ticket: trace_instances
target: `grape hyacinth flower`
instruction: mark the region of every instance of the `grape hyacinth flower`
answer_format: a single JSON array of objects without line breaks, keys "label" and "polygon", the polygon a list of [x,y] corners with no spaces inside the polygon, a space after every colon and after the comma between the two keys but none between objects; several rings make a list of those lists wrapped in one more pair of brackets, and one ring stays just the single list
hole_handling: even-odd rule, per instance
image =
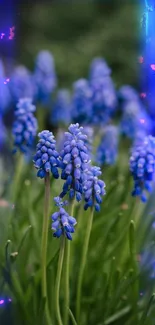
[{"label": "grape hyacinth flower", "polygon": [[16,103],[19,99],[24,98],[30,98],[34,99],[34,85],[32,80],[32,76],[28,69],[24,66],[23,67],[22,65],[15,68],[10,78],[9,87],[10,85],[10,91],[12,95],[14,102]]},{"label": "grape hyacinth flower", "polygon": [[85,134],[87,137],[85,144],[86,144],[90,157],[93,158],[92,151],[93,153],[93,144],[94,134],[94,130],[92,126],[84,126],[83,130]]},{"label": "grape hyacinth flower", "polygon": [[36,148],[37,150],[33,160],[35,168],[38,169],[37,176],[41,178],[45,178],[47,174],[51,172],[54,178],[59,178],[58,168],[58,153],[56,150],[56,141],[54,137],[53,133],[47,130],[44,130],[38,134],[39,139],[40,138]]},{"label": "grape hyacinth flower", "polygon": [[155,138],[151,136],[147,136],[144,140],[143,144],[139,146],[133,147],[132,152],[130,159],[130,170],[132,174],[134,181],[134,188],[132,192],[132,196],[138,196],[141,198],[142,202],[146,202],[147,198],[146,199],[145,191],[151,192],[150,191],[152,190],[151,186],[151,182],[152,182],[154,178],[155,168]]},{"label": "grape hyacinth flower", "polygon": [[67,125],[70,123],[71,117],[71,110],[70,95],[69,91],[66,89],[62,89],[57,92],[57,96],[53,104],[53,107],[51,117],[51,121],[53,125]]},{"label": "grape hyacinth flower", "polygon": [[91,120],[92,116],[92,90],[90,86],[88,81],[85,79],[78,79],[73,85],[73,89],[72,108],[72,118],[74,122],[84,123],[88,123]]},{"label": "grape hyacinth flower", "polygon": [[141,100],[129,100],[124,104],[123,113],[121,121],[120,126],[121,133],[131,139],[134,139],[138,131],[141,130],[145,131],[146,134],[149,134],[151,132],[152,128],[152,122],[144,107],[142,105],[140,101]]},{"label": "grape hyacinth flower", "polygon": [[55,204],[59,209],[59,211],[52,214],[51,219],[52,217],[52,230],[54,230],[54,232],[53,236],[58,238],[62,235],[64,235],[68,238],[66,239],[72,240],[72,236],[71,234],[75,232],[74,227],[76,224],[77,223],[75,218],[69,215],[64,208],[64,206],[68,205],[68,202],[66,201],[63,202],[61,198],[60,197],[56,197],[54,198]]},{"label": "grape hyacinth flower", "polygon": [[35,107],[32,103],[32,99],[28,98],[23,98],[25,99],[20,99],[17,105],[16,104],[15,115],[15,120],[13,124],[13,129],[14,141],[15,151],[19,150],[24,153],[27,153],[32,148],[37,131],[37,121],[33,114],[36,108]]},{"label": "grape hyacinth flower", "polygon": [[115,90],[114,85],[110,76],[105,76],[107,77],[97,78],[92,80],[90,84],[91,84],[91,88],[93,93],[92,100],[93,107],[93,111],[91,123],[96,124],[106,124],[111,118],[114,114],[116,109],[117,103],[117,99]]},{"label": "grape hyacinth flower", "polygon": [[5,81],[10,79],[6,79],[4,71],[4,68],[3,63],[0,59],[0,114],[4,114],[8,108],[11,102],[11,97],[8,85],[8,83],[9,82]]},{"label": "grape hyacinth flower", "polygon": [[90,66],[89,79],[91,80],[97,78],[108,76],[111,74],[111,70],[108,66],[106,62],[103,58],[97,58],[93,59]]},{"label": "grape hyacinth flower", "polygon": [[61,192],[60,197],[64,197],[69,191],[69,198],[72,199],[75,197],[78,202],[82,199],[82,183],[83,173],[88,169],[88,165],[90,161],[89,155],[88,153],[88,149],[86,145],[87,136],[82,132],[84,127],[79,127],[79,124],[71,124],[68,129],[69,132],[65,132],[66,140],[64,143],[64,148],[61,152],[60,156],[62,172],[60,177],[65,180],[62,193]]},{"label": "grape hyacinth flower", "polygon": [[92,166],[89,171],[88,171],[83,184],[84,195],[85,203],[86,201],[84,208],[86,211],[89,207],[93,207],[94,205],[96,212],[100,211],[100,205],[102,202],[102,196],[106,195],[105,194],[105,184],[103,180],[98,179],[98,175],[99,177],[102,173],[100,169],[100,167]]},{"label": "grape hyacinth flower", "polygon": [[118,92],[118,96],[121,101],[136,100],[140,99],[139,98],[139,96],[137,92],[134,88],[129,85],[125,85],[121,87]]},{"label": "grape hyacinth flower", "polygon": [[97,159],[96,157],[97,162],[101,165],[105,164],[110,165],[114,164],[116,161],[118,153],[118,148],[119,134],[118,129],[116,126],[110,125],[105,128],[105,131],[103,136],[102,136],[100,144],[97,149]]},{"label": "grape hyacinth flower", "polygon": [[34,77],[34,81],[36,88],[36,99],[44,103],[48,101],[50,97],[50,95],[54,90],[55,89],[57,84],[57,80],[55,70],[54,60],[52,55],[49,51],[43,50],[38,53],[38,54],[36,58],[35,65],[35,69],[33,79]]}]

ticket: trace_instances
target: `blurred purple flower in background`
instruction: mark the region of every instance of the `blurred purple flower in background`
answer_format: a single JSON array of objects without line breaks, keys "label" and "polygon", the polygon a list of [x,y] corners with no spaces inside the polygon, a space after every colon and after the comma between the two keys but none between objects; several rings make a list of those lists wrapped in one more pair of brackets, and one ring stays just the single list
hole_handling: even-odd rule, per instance
[{"label": "blurred purple flower in background", "polygon": [[104,129],[104,133],[101,139],[100,145],[98,146],[96,156],[96,161],[101,165],[105,164],[110,165],[114,164],[116,161],[118,153],[119,134],[118,127],[112,125],[109,125]]},{"label": "blurred purple flower in background", "polygon": [[30,72],[26,67],[21,65],[22,66],[18,66],[14,69],[10,78],[10,82],[9,85],[10,85],[10,89],[13,101],[16,103],[19,99],[24,98],[34,98],[34,86],[32,78],[32,74]]},{"label": "blurred purple flower in background", "polygon": [[[11,97],[9,89],[8,83],[7,81],[10,81],[10,79],[7,79],[6,76],[5,75],[3,62],[0,59],[0,114],[4,114],[9,107],[9,106],[11,102]],[[8,80],[6,81],[6,80],[6,79]]]},{"label": "blurred purple flower in background", "polygon": [[73,88],[72,107],[72,112],[71,110],[73,121],[76,122],[80,123],[85,124],[89,123],[92,119],[92,113],[93,115],[92,106],[92,95],[93,93],[88,81],[85,79],[79,79],[73,84]]},{"label": "blurred purple flower in background", "polygon": [[139,95],[135,89],[129,85],[125,85],[121,87],[118,91],[118,96],[121,101],[136,100],[140,99],[139,98]]},{"label": "blurred purple flower in background", "polygon": [[32,148],[37,131],[38,125],[37,126],[37,121],[33,114],[36,108],[35,107],[32,103],[32,99],[28,98],[22,98],[24,99],[20,99],[15,109],[15,120],[13,124],[13,128],[12,133],[13,131],[14,141],[15,151],[19,150],[24,153],[28,153]]},{"label": "blurred purple flower in background", "polygon": [[112,79],[108,76],[103,77],[105,78],[97,78],[92,80],[90,84],[92,89],[93,95],[92,99],[93,109],[92,123],[95,124],[105,124],[110,121],[110,120],[113,116],[116,110],[117,104],[117,98],[116,93]]},{"label": "blurred purple flower in background", "polygon": [[128,100],[124,103],[123,107],[123,111],[120,125],[120,129],[121,133],[131,139],[134,139],[136,135],[139,130],[144,130],[147,135],[151,133],[152,129],[152,122],[150,117],[145,109],[145,108],[140,101],[141,100]]},{"label": "blurred purple flower in background", "polygon": [[71,101],[70,92],[66,89],[60,89],[57,93],[57,95],[55,101],[54,100],[52,110],[51,117],[51,121],[53,125],[58,125],[56,126],[64,125],[68,125],[71,121]]},{"label": "blurred purple flower in background", "polygon": [[33,76],[34,83],[36,88],[36,93],[35,95],[37,100],[43,103],[49,103],[49,100],[51,95],[55,89],[57,85],[57,80],[54,61],[52,54],[49,51],[43,50],[38,53],[38,54],[35,61],[35,68]]},{"label": "blurred purple flower in background", "polygon": [[90,66],[89,75],[89,79],[92,80],[96,78],[99,78],[109,76],[111,74],[111,70],[104,59],[102,58],[96,58],[94,59],[93,59]]}]

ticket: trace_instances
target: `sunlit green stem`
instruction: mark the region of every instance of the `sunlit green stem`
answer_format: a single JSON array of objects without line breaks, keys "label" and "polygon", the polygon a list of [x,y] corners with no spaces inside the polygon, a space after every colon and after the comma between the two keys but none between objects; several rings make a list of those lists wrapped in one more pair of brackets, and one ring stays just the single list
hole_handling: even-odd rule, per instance
[{"label": "sunlit green stem", "polygon": [[63,261],[64,257],[65,243],[65,236],[62,236],[61,242],[61,246],[60,248],[58,264],[57,273],[56,281],[55,292],[55,305],[56,317],[59,325],[63,325],[60,312],[59,299],[60,285],[62,269]]},{"label": "sunlit green stem", "polygon": [[82,283],[83,281],[84,272],[86,264],[87,255],[88,251],[90,236],[92,227],[94,211],[94,208],[92,208],[90,218],[89,218],[87,227],[84,241],[83,245],[82,258],[81,260],[79,273],[77,287],[77,291],[76,308],[76,319],[78,324],[80,324],[79,320],[80,318],[81,300]]},{"label": "sunlit green stem", "polygon": [[[50,177],[48,173],[45,178],[45,193],[44,210],[44,214],[42,232],[42,236],[41,255],[41,265],[42,283],[42,298],[45,299],[46,303],[45,308],[46,316],[47,314],[47,282],[46,273],[47,255],[47,249],[48,235],[49,217],[49,213],[50,195]],[[47,315],[46,318],[48,318]]]},{"label": "sunlit green stem", "polygon": [[[69,314],[70,296],[69,284],[70,268],[70,242],[66,237],[65,241],[66,240],[65,257],[65,287],[64,304],[65,302],[64,309],[64,325],[68,325],[69,318]],[[74,212],[74,208],[75,200],[73,200],[71,204],[71,206],[70,215],[73,216]]]}]

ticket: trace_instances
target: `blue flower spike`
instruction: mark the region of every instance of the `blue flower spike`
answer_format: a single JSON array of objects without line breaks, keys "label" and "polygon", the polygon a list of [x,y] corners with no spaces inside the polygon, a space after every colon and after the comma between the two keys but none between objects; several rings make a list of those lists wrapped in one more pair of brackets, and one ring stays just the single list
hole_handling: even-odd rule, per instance
[{"label": "blue flower spike", "polygon": [[34,83],[36,87],[36,99],[44,103],[48,103],[50,96],[53,92],[56,87],[57,83],[57,79],[55,71],[55,67],[54,60],[52,55],[49,51],[45,50],[41,50],[38,54],[35,61],[35,69],[33,77],[34,79]]},{"label": "blue flower spike", "polygon": [[98,175],[99,177],[102,173],[100,169],[100,167],[92,166],[88,172],[83,184],[84,195],[85,203],[86,201],[84,208],[86,210],[94,206],[96,211],[100,211],[100,205],[102,202],[102,196],[104,196],[106,194],[105,189],[105,184],[103,180],[98,179]]},{"label": "blue flower spike", "polygon": [[97,149],[97,162],[101,165],[105,164],[109,165],[113,165],[116,162],[118,154],[119,133],[117,127],[113,125],[110,125],[105,128],[105,131],[103,136],[102,136],[100,144]]},{"label": "blue flower spike", "polygon": [[55,204],[59,209],[59,211],[52,214],[51,219],[52,217],[52,229],[54,232],[53,236],[58,238],[63,235],[65,235],[66,236],[68,240],[72,240],[72,233],[74,233],[74,227],[76,224],[77,223],[75,218],[69,215],[64,208],[64,206],[68,205],[68,202],[66,201],[63,202],[61,198],[60,197],[56,197],[54,198]]},{"label": "blue flower spike", "polygon": [[52,173],[53,177],[57,179],[58,177],[59,179],[58,166],[58,153],[56,150],[56,141],[55,141],[53,133],[47,130],[44,130],[37,135],[40,139],[38,144],[37,145],[36,150],[37,150],[33,160],[35,168],[39,170],[38,171],[37,176],[41,178],[45,178],[47,174],[48,173]]},{"label": "blue flower spike", "polygon": [[130,170],[132,174],[134,181],[134,188],[132,192],[132,196],[139,196],[141,200],[144,204],[147,200],[146,193],[145,194],[146,191],[151,192],[152,189],[151,184],[152,183],[154,179],[155,169],[155,138],[151,136],[147,136],[144,140],[144,142],[139,146],[134,146],[132,150],[132,154],[130,158]]},{"label": "blue flower spike", "polygon": [[68,127],[69,132],[65,132],[66,140],[64,143],[64,147],[60,155],[61,167],[62,169],[61,178],[65,180],[62,193],[61,192],[60,197],[64,197],[69,191],[69,198],[72,199],[75,197],[78,202],[82,199],[83,187],[82,189],[83,179],[83,175],[89,168],[90,159],[88,150],[86,142],[88,137],[83,133],[83,127],[79,127],[79,123],[76,124],[72,124]]},{"label": "blue flower spike", "polygon": [[32,79],[32,75],[29,71],[25,66],[17,66],[14,70],[10,78],[10,80],[9,84],[10,90],[13,100],[15,103],[22,98],[33,98],[34,100],[34,84]]},{"label": "blue flower spike", "polygon": [[15,112],[15,120],[13,126],[14,143],[15,151],[19,150],[24,153],[27,153],[32,149],[37,131],[38,125],[37,126],[37,121],[33,114],[36,108],[35,107],[32,103],[32,99],[30,98],[22,98],[24,99],[20,99],[16,107]]}]

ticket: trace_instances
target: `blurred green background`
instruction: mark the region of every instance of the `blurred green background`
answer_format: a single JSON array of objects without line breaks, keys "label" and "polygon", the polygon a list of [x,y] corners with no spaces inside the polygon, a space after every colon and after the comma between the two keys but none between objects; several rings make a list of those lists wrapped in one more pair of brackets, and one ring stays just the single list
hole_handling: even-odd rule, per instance
[{"label": "blurred green background", "polygon": [[127,0],[79,1],[58,1],[28,2],[21,3],[20,14],[20,26],[19,31],[20,43],[18,62],[23,63],[32,70],[34,63],[34,59],[38,51],[42,49],[48,49],[53,53],[55,60],[59,83],[60,88],[70,86],[73,81],[79,78],[87,76],[89,63],[96,56],[101,56],[105,58],[113,71],[113,77],[117,87],[126,83],[136,86],[138,81],[137,62],[139,39],[139,25],[138,10],[139,12],[138,0]]}]

